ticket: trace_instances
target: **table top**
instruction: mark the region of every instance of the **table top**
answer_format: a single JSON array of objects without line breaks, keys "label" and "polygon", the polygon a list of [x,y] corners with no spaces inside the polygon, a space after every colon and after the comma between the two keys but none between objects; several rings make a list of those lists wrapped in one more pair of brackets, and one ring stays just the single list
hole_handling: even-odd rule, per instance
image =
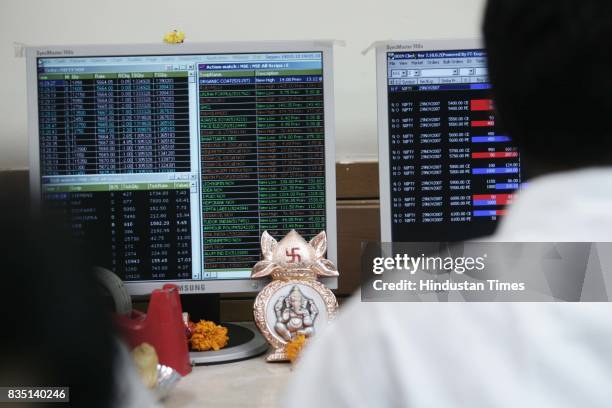
[{"label": "table top", "polygon": [[291,365],[287,363],[267,363],[264,355],[258,357],[234,363],[194,367],[192,372],[180,381],[164,402],[164,406],[168,408],[201,407],[234,407],[239,406],[262,407],[272,407],[279,406],[281,396],[292,370]]}]

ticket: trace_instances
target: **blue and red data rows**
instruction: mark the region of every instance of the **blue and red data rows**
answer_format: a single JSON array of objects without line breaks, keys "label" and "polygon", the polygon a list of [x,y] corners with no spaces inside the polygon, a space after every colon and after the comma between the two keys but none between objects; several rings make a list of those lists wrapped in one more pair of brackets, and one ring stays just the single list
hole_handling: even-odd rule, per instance
[{"label": "blue and red data rows", "polygon": [[520,157],[518,152],[475,152],[477,153],[472,153],[472,158],[475,159],[503,159],[516,158]]},{"label": "blue and red data rows", "polygon": [[[494,194],[490,195],[473,195],[473,204],[475,207],[492,206],[504,206],[512,204],[514,198],[514,194]],[[506,210],[500,209],[489,209],[485,210],[474,210],[474,217],[488,217],[501,216],[506,215]]]},{"label": "blue and red data rows", "polygon": [[474,217],[489,217],[504,216],[508,213],[507,212],[506,210],[477,210],[473,212]]},{"label": "blue and red data rows", "polygon": [[[489,207],[506,206],[513,203],[515,194],[487,194],[485,195],[473,195],[473,203],[474,207]],[[486,152],[472,152],[472,159],[476,160],[515,159],[519,157],[518,151],[488,151]],[[488,175],[517,174],[521,172],[517,164],[510,167],[473,168],[473,175]],[[494,111],[494,104],[492,99],[476,99],[470,101],[470,111],[477,112]],[[490,135],[486,136],[476,136],[472,137],[472,143],[507,143],[511,141],[510,137],[497,135]],[[480,209],[473,212],[474,217],[494,217],[506,215],[506,210],[502,209]],[[471,127],[476,128],[495,127],[495,120],[491,119],[487,120],[475,120],[471,121]],[[520,184],[516,183],[496,183],[494,187],[497,190],[517,190]]]},{"label": "blue and red data rows", "polygon": [[490,194],[486,195],[473,195],[473,204],[475,207],[482,206],[503,206],[507,205],[512,204],[515,196],[514,194]]},{"label": "blue and red data rows", "polygon": [[[494,111],[494,107],[492,99],[478,99],[476,100],[470,100],[470,110],[473,112]],[[474,120],[470,122],[472,127],[495,127],[495,120]]]},{"label": "blue and red data rows", "polygon": [[471,100],[470,103],[470,110],[473,111],[493,111],[494,109],[493,99],[478,99],[476,100]]}]

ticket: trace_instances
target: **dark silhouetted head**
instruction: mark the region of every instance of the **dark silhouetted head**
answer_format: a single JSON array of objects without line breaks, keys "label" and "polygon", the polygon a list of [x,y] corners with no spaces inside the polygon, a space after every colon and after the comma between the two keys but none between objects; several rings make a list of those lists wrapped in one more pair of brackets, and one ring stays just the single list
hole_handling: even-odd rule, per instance
[{"label": "dark silhouetted head", "polygon": [[528,171],[534,174],[593,166],[612,165],[612,0],[489,0],[485,13],[484,37],[489,57],[489,68],[499,115],[504,126],[519,146]]},{"label": "dark silhouetted head", "polygon": [[48,220],[34,220],[29,213],[29,204],[23,188],[15,188],[0,177],[0,229],[1,233],[0,244],[0,319],[2,326],[0,340],[0,386],[70,386],[70,406],[87,407],[105,407],[113,405],[115,342],[110,314],[105,307],[86,253],[68,238],[68,234]]}]

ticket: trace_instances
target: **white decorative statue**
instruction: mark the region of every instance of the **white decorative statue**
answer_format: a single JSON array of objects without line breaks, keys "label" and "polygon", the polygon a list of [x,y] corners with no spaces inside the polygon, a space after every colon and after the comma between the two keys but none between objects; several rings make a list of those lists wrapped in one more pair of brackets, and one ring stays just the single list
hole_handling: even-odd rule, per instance
[{"label": "white decorative statue", "polygon": [[267,362],[287,361],[286,345],[298,336],[311,337],[334,318],[338,305],[334,294],[316,279],[320,276],[334,277],[339,275],[336,266],[324,257],[327,247],[326,233],[322,232],[308,242],[293,230],[278,242],[266,232],[262,233],[261,244],[263,259],[253,267],[251,278],[272,277],[273,281],[261,291],[255,300],[254,309],[255,322],[264,336],[275,349],[267,358]]}]

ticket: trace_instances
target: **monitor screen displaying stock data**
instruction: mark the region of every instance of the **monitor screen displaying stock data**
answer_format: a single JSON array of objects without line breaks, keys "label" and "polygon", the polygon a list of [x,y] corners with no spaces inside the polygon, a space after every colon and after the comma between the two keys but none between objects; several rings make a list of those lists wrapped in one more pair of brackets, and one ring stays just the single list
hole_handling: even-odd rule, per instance
[{"label": "monitor screen displaying stock data", "polygon": [[62,215],[76,236],[96,242],[96,263],[116,272],[124,281],[248,279],[252,267],[260,258],[260,236],[265,229],[278,239],[294,228],[308,239],[326,228],[326,155],[324,105],[323,53],[318,51],[187,55],[153,55],[37,58],[37,85],[39,124],[41,195],[44,207]]},{"label": "monitor screen displaying stock data", "polygon": [[513,201],[515,191],[521,186],[521,167],[519,152],[496,119],[488,76],[485,51],[479,49],[443,51],[386,52],[386,86],[388,102],[388,157],[390,181],[390,209],[391,237],[393,242],[427,241],[459,241],[493,234],[500,217],[505,216],[505,207]]}]

